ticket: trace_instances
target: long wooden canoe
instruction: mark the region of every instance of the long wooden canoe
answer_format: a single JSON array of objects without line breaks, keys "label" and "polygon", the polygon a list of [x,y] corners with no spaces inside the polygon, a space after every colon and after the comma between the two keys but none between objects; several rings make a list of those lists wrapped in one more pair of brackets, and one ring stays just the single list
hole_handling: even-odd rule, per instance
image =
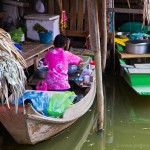
[{"label": "long wooden canoe", "polygon": [[[10,134],[14,139],[17,142],[21,144],[35,144],[42,141],[46,140],[62,131],[68,127],[75,122],[75,121],[86,113],[92,105],[95,98],[96,90],[96,82],[95,77],[93,81],[91,84],[90,89],[88,86],[88,93],[86,89],[85,91],[87,92],[83,98],[78,102],[76,104],[72,104],[65,112],[62,118],[58,118],[48,117],[43,115],[39,113],[29,104],[25,105],[25,110],[22,105],[19,105],[18,112],[17,114],[15,111],[15,106],[11,105],[10,109],[5,105],[0,105],[0,120],[3,125]],[[50,94],[54,93],[52,92],[54,91],[46,91]]]}]

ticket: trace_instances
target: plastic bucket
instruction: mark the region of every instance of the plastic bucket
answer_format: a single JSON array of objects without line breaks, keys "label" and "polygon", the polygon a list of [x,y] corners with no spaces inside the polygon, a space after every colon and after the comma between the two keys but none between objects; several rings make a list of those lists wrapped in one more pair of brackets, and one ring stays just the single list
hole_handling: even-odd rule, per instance
[{"label": "plastic bucket", "polygon": [[41,43],[46,44],[50,43],[52,41],[53,33],[54,32],[51,31],[47,32],[39,32],[39,36],[40,40]]}]

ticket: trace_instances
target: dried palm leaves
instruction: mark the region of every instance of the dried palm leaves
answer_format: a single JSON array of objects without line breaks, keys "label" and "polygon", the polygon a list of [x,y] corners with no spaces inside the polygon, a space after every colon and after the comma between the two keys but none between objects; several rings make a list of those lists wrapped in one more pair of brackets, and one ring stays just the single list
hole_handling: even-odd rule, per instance
[{"label": "dried palm leaves", "polygon": [[145,24],[146,19],[147,20],[147,24],[150,25],[150,0],[143,0],[144,4],[143,9],[143,27]]},{"label": "dried palm leaves", "polygon": [[0,29],[0,96],[2,104],[3,102],[7,102],[9,108],[8,92],[10,91],[14,96],[16,107],[16,111],[18,107],[18,97],[23,95],[25,88],[26,77],[23,69],[27,67],[26,63],[24,59],[21,55],[17,49],[14,45],[9,34],[2,29]]},{"label": "dried palm leaves", "polygon": [[10,55],[12,57],[18,61],[22,66],[26,68],[27,67],[26,63],[24,59],[17,49],[14,45],[9,34],[2,29],[0,27],[0,50],[4,51]]}]

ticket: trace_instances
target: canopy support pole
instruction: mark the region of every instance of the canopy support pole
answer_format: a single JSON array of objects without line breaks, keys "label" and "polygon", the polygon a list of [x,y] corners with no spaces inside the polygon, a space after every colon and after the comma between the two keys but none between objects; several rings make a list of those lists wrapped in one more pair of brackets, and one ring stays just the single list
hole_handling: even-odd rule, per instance
[{"label": "canopy support pole", "polygon": [[87,0],[88,17],[89,25],[91,48],[94,52],[94,57],[96,65],[96,88],[97,96],[98,114],[98,131],[101,131],[103,129],[104,111],[104,101],[103,92],[102,75],[101,57],[100,36],[99,27],[98,17],[98,13],[97,0]]}]

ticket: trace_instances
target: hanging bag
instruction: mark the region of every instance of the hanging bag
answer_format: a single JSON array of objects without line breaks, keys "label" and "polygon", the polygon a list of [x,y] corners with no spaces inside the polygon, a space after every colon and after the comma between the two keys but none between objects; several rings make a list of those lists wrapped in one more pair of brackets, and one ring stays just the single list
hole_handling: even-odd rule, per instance
[{"label": "hanging bag", "polygon": [[41,0],[37,0],[36,5],[36,11],[40,13],[44,13],[45,12],[45,8],[43,2]]}]

